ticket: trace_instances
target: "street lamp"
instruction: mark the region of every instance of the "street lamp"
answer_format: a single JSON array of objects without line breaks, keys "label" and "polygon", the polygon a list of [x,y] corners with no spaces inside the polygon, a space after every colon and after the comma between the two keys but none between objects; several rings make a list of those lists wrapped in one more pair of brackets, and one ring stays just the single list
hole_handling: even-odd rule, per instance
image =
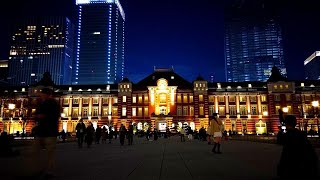
[{"label": "street lamp", "polygon": [[319,127],[318,112],[317,113],[319,105],[319,101],[312,101],[312,105],[314,108],[314,115],[317,121],[317,130],[319,138],[320,138]]},{"label": "street lamp", "polygon": [[9,103],[8,106],[9,111],[10,115],[9,130],[9,135],[11,131],[11,124],[13,119],[13,115],[11,113],[13,112],[11,111],[15,109],[15,104],[11,103]]},{"label": "street lamp", "polygon": [[282,110],[284,113],[288,113],[289,110],[288,107],[283,107]]}]

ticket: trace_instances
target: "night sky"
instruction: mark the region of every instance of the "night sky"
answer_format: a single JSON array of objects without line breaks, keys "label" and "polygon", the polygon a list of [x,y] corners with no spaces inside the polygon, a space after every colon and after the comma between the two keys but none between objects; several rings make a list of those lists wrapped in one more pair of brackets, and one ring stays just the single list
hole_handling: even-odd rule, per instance
[{"label": "night sky", "polygon": [[[174,67],[175,71],[190,81],[194,80],[199,74],[209,81],[212,74],[215,81],[225,81],[224,41],[223,16],[224,8],[224,3],[228,1],[204,0],[122,0],[126,15],[126,44],[125,57],[126,75],[131,81],[136,82],[149,74],[153,72],[153,67]],[[301,0],[297,2],[282,0],[277,0],[275,9],[280,13],[284,39],[285,57],[289,79],[295,80],[304,79],[303,61],[313,52],[320,49],[319,0]],[[14,24],[19,22],[19,18],[30,15],[61,15],[70,17],[75,20],[76,19],[75,0],[10,0],[7,5],[1,4],[0,9],[1,20],[0,41],[0,59],[8,59],[9,49],[9,34],[14,28]]]}]

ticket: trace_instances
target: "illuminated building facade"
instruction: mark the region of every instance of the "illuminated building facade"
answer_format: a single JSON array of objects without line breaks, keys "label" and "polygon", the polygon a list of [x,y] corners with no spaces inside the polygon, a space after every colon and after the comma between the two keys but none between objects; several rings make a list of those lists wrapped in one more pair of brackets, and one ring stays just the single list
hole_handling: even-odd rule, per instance
[{"label": "illuminated building facade", "polygon": [[62,17],[49,17],[46,16],[42,17],[36,17],[26,18],[22,23],[17,25],[15,31],[12,36],[10,53],[9,58],[9,71],[8,80],[11,85],[31,85],[40,80],[45,71],[49,71],[52,76],[52,80],[58,85],[71,84],[73,48],[74,27],[68,18]]},{"label": "illuminated building facade", "polygon": [[[275,67],[268,82],[236,82],[210,83],[200,77],[190,83],[170,69],[155,69],[153,73],[136,84],[132,83],[126,78],[118,84],[57,86],[54,87],[55,97],[60,103],[63,108],[60,124],[60,130],[64,129],[68,132],[74,133],[79,119],[83,118],[85,123],[92,122],[94,126],[112,126],[118,129],[122,123],[128,128],[129,124],[134,124],[138,130],[144,130],[149,127],[163,131],[168,127],[182,127],[185,123],[193,129],[207,128],[210,116],[214,113],[218,113],[226,130],[230,130],[240,134],[252,134],[277,133],[279,124],[279,109],[284,110],[284,115],[291,114],[296,115],[298,122],[298,128],[317,131],[318,120],[314,116],[319,113],[317,103],[320,99],[320,81],[314,81],[294,82],[282,77]],[[31,113],[35,111],[36,94],[42,86],[38,87],[15,87],[11,89],[4,87],[0,88],[1,93],[16,93],[15,99],[10,99],[10,95],[2,97],[3,105],[1,109],[2,117],[0,124],[1,128],[12,133],[22,129],[21,113],[27,120],[26,131],[30,132],[34,124]],[[9,109],[10,102],[15,104],[14,109]],[[13,117],[12,121],[8,120]]]},{"label": "illuminated building facade", "polygon": [[320,80],[320,51],[316,51],[304,61],[305,75],[306,79],[309,80]]},{"label": "illuminated building facade", "polygon": [[259,1],[248,1],[236,1],[240,4],[235,3],[228,7],[226,7],[225,22],[225,46],[226,80],[228,82],[262,81],[266,81],[270,76],[272,67],[275,66],[281,69],[282,74],[286,76],[286,70],[284,58],[282,34],[280,26],[275,15],[271,14],[274,11],[269,11],[266,4]]},{"label": "illuminated building facade", "polygon": [[76,56],[73,67],[73,84],[77,85],[86,84],[113,84],[119,82],[123,79],[124,69],[124,32],[125,14],[119,0],[77,0],[76,3],[78,7],[78,15],[76,47]]}]

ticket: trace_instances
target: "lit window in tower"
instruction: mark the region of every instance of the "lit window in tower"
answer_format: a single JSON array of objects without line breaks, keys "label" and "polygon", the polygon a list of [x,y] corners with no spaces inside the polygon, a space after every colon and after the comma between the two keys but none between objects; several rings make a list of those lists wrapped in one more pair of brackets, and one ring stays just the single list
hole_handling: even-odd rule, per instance
[{"label": "lit window in tower", "polygon": [[108,74],[107,78],[109,83],[110,77],[110,72],[109,70],[111,65],[110,64],[111,45],[111,37],[112,33],[111,32],[112,26],[111,22],[112,18],[112,5],[110,5],[109,8],[109,26],[108,45],[109,43],[108,50],[108,73],[106,74]]},{"label": "lit window in tower", "polygon": [[[76,72],[77,73],[76,76],[76,80],[78,80],[78,73],[79,59],[80,49],[80,45],[81,29],[81,20],[82,10],[82,6],[79,6],[79,12],[78,16],[79,18],[78,23],[77,42],[77,52],[76,50],[77,54],[76,63],[77,68],[75,69],[77,69]],[[74,82],[77,84],[78,84],[78,82]]]}]

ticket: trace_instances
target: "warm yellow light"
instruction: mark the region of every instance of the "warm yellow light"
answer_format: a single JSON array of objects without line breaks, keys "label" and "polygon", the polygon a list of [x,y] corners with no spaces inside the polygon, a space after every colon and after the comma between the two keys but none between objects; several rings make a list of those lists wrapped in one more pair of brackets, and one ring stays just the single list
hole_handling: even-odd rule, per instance
[{"label": "warm yellow light", "polygon": [[61,117],[64,118],[66,117],[66,114],[65,113],[61,113]]},{"label": "warm yellow light", "polygon": [[314,107],[318,107],[319,105],[319,101],[312,101],[312,106]]},{"label": "warm yellow light", "polygon": [[10,103],[8,106],[9,109],[11,110],[15,109],[15,104]]},{"label": "warm yellow light", "polygon": [[283,107],[282,109],[284,113],[288,113],[289,110],[288,107]]},{"label": "warm yellow light", "polygon": [[268,112],[266,111],[264,111],[263,114],[263,116],[268,116]]}]

